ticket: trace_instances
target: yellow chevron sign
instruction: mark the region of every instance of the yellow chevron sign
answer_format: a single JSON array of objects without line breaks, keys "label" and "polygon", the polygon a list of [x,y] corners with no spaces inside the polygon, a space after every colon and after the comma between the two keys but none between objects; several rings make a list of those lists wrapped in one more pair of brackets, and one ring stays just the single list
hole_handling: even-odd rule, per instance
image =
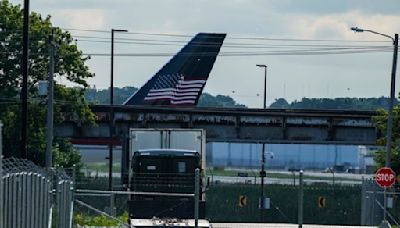
[{"label": "yellow chevron sign", "polygon": [[245,207],[247,204],[247,197],[243,195],[240,195],[239,198],[239,205],[238,203],[239,207]]},{"label": "yellow chevron sign", "polygon": [[326,198],[321,196],[319,197],[318,198],[318,207],[320,208],[324,208],[326,205]]}]

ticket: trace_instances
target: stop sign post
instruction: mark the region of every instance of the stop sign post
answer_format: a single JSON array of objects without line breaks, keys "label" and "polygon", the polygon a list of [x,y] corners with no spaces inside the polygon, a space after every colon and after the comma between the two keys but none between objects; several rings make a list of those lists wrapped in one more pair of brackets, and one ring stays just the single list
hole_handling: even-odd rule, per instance
[{"label": "stop sign post", "polygon": [[375,176],[375,180],[378,185],[383,188],[390,187],[395,183],[396,177],[395,173],[391,168],[387,167],[382,167],[376,172]]},{"label": "stop sign post", "polygon": [[394,171],[389,167],[382,167],[376,172],[375,176],[375,180],[376,182],[379,186],[384,188],[384,208],[383,206],[384,212],[384,218],[382,222],[379,227],[390,227],[390,225],[386,219],[387,209],[387,195],[386,191],[387,187],[391,187],[395,182],[396,178],[396,175]]}]

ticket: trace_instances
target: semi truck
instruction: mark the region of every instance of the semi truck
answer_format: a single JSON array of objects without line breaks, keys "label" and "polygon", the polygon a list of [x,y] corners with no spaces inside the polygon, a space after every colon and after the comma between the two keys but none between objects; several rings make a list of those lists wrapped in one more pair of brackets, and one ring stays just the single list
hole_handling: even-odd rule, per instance
[{"label": "semi truck", "polygon": [[[128,202],[130,223],[132,227],[193,227],[197,224],[198,227],[210,227],[209,222],[205,218],[205,204],[206,200],[205,189],[206,139],[204,130],[198,129],[130,129],[129,135],[122,158],[121,176],[126,190],[132,192]],[[195,170],[198,169],[200,174],[198,180],[198,185],[195,184]],[[196,201],[194,196],[195,190],[195,185],[199,187],[198,201]],[[194,221],[197,214],[198,220]],[[197,207],[195,213],[195,202]]]}]

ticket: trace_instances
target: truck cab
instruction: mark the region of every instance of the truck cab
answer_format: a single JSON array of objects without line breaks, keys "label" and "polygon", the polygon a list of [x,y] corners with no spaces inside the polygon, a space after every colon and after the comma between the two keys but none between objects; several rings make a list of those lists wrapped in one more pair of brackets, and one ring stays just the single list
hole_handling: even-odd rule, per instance
[{"label": "truck cab", "polygon": [[[158,218],[171,220],[173,218],[175,223],[182,223],[182,220],[194,219],[194,201],[193,197],[177,196],[168,195],[168,193],[174,194],[194,194],[195,169],[200,169],[201,165],[201,158],[198,152],[191,150],[167,149],[145,149],[134,152],[131,165],[132,172],[130,186],[131,191],[144,193],[139,195],[132,195],[129,202],[129,214],[131,219],[151,219]],[[205,214],[205,202],[200,193],[199,218],[204,218]],[[147,194],[145,193],[160,193],[159,195]]]},{"label": "truck cab", "polygon": [[[128,147],[121,163],[123,164],[122,175],[123,184],[127,190],[131,192],[128,204],[129,208],[129,214],[131,225],[138,227],[156,227],[160,226],[181,227],[193,227],[195,215],[195,203],[199,203],[197,208],[199,227],[208,227],[208,222],[205,218],[205,186],[203,185],[205,173],[205,131],[198,129],[131,129],[129,138]],[[198,201],[194,199],[195,187],[195,170],[199,169],[198,197]]]}]

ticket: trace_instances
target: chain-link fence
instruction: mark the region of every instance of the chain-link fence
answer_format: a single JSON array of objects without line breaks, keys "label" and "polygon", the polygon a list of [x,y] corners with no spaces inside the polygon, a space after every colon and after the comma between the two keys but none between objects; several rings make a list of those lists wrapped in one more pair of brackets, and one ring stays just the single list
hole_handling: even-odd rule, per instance
[{"label": "chain-link fence", "polygon": [[[298,223],[298,212],[299,190],[298,186],[274,185],[269,184],[264,190],[264,195],[268,200],[266,209],[260,209],[259,204],[260,193],[261,191],[260,185],[232,184],[218,184],[210,187],[207,193],[207,218],[213,222],[227,222],[250,223],[254,222],[263,223]],[[304,223],[319,224],[331,224],[354,225],[360,224],[360,198],[361,191],[360,187],[346,186],[348,187],[338,186],[334,187],[328,186],[309,186],[304,186],[303,211],[303,219]]]},{"label": "chain-link fence", "polygon": [[[259,170],[240,170],[219,168],[206,170],[209,183],[206,193],[206,218],[215,223],[298,223],[298,211],[299,173],[297,169],[289,172],[268,171],[265,179],[264,196],[268,201],[268,209],[259,209],[259,203],[261,192]],[[304,178],[303,219],[304,223],[313,224],[352,225],[360,225],[362,220],[362,185],[364,176],[358,175],[334,173],[322,173],[304,172]],[[101,211],[109,212],[111,195],[103,194],[77,194],[75,198]],[[81,189],[91,189],[108,190],[108,177],[91,176],[83,178],[77,181]],[[115,195],[113,204],[116,209],[116,215],[120,216],[127,212],[127,207],[128,195]],[[96,215],[100,214],[84,206],[80,205],[76,207],[76,212],[86,215]],[[113,183],[118,186],[120,179],[116,178]]]},{"label": "chain-link fence", "polygon": [[[384,189],[378,186],[376,182],[373,179],[363,180],[362,189],[362,210],[361,225],[378,225],[382,222],[384,215]],[[400,184],[396,184],[392,187],[387,189],[386,193],[387,195],[387,220],[392,224],[399,226],[400,220]]]},{"label": "chain-link fence", "polygon": [[28,160],[13,158],[2,159],[2,183],[0,186],[2,199],[0,203],[2,209],[0,213],[3,219],[1,220],[3,227],[11,228],[28,227],[38,228],[47,227],[53,227],[68,228],[72,227],[73,195],[73,182],[65,172],[61,169],[52,169],[48,170],[38,166]]}]

